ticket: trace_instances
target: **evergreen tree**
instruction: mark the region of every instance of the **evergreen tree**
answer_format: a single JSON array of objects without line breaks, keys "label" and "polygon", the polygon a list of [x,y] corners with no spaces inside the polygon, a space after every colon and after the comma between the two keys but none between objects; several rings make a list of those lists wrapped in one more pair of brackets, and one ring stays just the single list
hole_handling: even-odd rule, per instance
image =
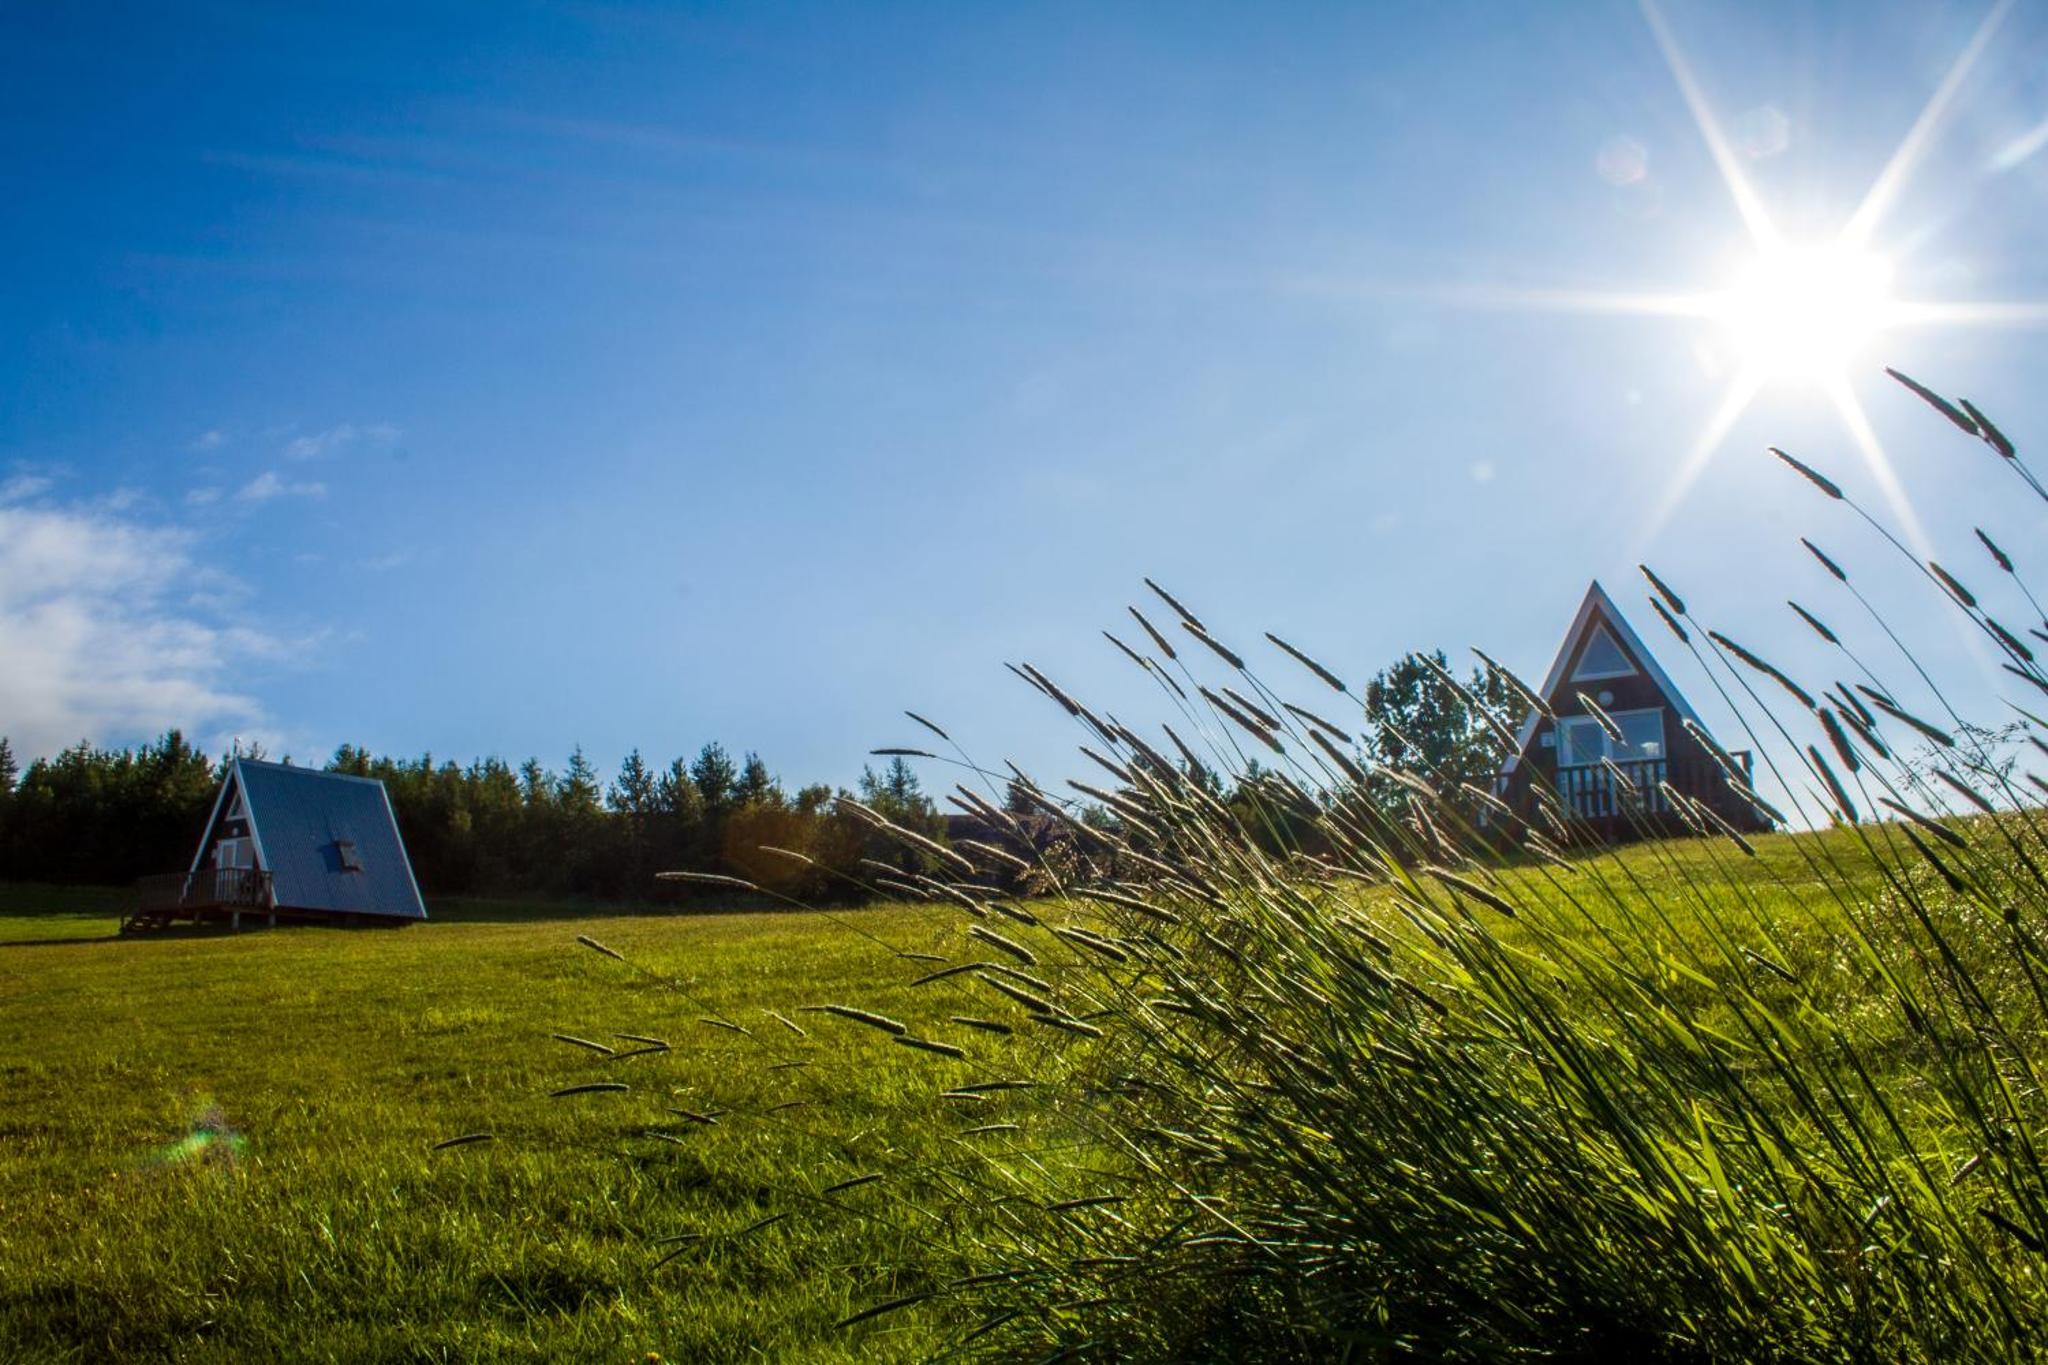
[{"label": "evergreen tree", "polygon": [[[941,843],[945,842],[946,821],[923,791],[913,769],[898,755],[881,775],[864,766],[859,786],[861,801],[891,822]],[[878,833],[872,841],[868,856],[911,871],[928,871],[936,866],[935,860]]]},{"label": "evergreen tree", "polygon": [[14,795],[19,772],[8,738],[0,734],[0,877],[12,876],[15,864],[13,850],[14,840],[13,813]]},{"label": "evergreen tree", "polygon": [[608,807],[622,827],[618,832],[619,852],[613,872],[616,883],[616,891],[636,900],[651,891],[654,853],[654,822],[657,809],[657,781],[636,747],[622,762],[619,773],[608,793]]},{"label": "evergreen tree", "polygon": [[556,851],[556,884],[575,895],[617,894],[624,889],[618,874],[616,852],[609,835],[614,832],[603,816],[601,779],[579,744],[574,748],[567,769],[557,784],[553,834]]},{"label": "evergreen tree", "polygon": [[715,742],[706,744],[690,767],[690,774],[707,810],[718,813],[732,803],[738,778],[734,764],[722,746]]},{"label": "evergreen tree", "polygon": [[666,815],[682,818],[693,824],[702,816],[704,804],[702,794],[690,773],[687,761],[677,757],[656,782],[655,801],[657,810]]},{"label": "evergreen tree", "polygon": [[546,772],[536,757],[529,757],[519,768],[520,787],[523,803],[528,809],[550,805],[555,784],[552,775]]},{"label": "evergreen tree", "polygon": [[613,811],[641,819],[651,816],[657,808],[655,778],[636,747],[623,760],[618,774],[607,795],[608,805]]},{"label": "evergreen tree", "polygon": [[343,742],[338,748],[325,767],[327,771],[365,777],[370,776],[372,769],[371,755],[359,746]]},{"label": "evergreen tree", "polygon": [[[704,867],[706,814],[704,800],[685,759],[679,757],[672,762],[656,782],[655,800],[658,813],[651,842],[650,857],[651,870],[700,870]],[[684,889],[671,883],[666,894],[681,895]]]},{"label": "evergreen tree", "polygon": [[883,776],[883,787],[891,801],[901,808],[910,809],[916,805],[922,794],[921,783],[914,771],[902,755],[893,756]]},{"label": "evergreen tree", "polygon": [[758,754],[749,751],[735,786],[734,804],[742,807],[756,805],[781,805],[782,795],[779,786]]},{"label": "evergreen tree", "polygon": [[573,750],[568,768],[557,785],[557,802],[565,811],[577,816],[597,811],[600,805],[602,788],[597,772],[579,745]]}]

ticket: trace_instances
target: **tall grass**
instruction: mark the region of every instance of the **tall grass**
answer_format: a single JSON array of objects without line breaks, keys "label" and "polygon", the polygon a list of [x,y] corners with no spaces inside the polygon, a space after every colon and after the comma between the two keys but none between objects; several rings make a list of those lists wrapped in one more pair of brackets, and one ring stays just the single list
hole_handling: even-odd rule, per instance
[{"label": "tall grass", "polygon": [[[1085,754],[1111,783],[1073,784],[1116,817],[1104,828],[1046,790],[1037,799],[1114,873],[1086,879],[1047,869],[1056,894],[1025,906],[1001,898],[988,859],[955,851],[921,889],[966,917],[959,959],[916,964],[942,1022],[910,1027],[839,1002],[815,1026],[938,1043],[932,1092],[963,1109],[952,1159],[875,1173],[931,1227],[929,1257],[845,1326],[864,1333],[907,1309],[947,1316],[963,1351],[1215,1359],[1502,1357],[1998,1360],[2039,1356],[2048,1314],[2048,1112],[2039,1074],[2048,1008],[2048,853],[2033,775],[2000,742],[2048,753],[2038,715],[2048,683],[2028,641],[2048,626],[2007,551],[1980,531],[1970,562],[1926,562],[1817,468],[1782,457],[1822,498],[1845,505],[2002,662],[2018,703],[1969,725],[1940,687],[1941,655],[1916,654],[1856,576],[1809,542],[1835,596],[1793,608],[1840,658],[1839,678],[1798,679],[1695,617],[1675,587],[1645,570],[1655,612],[1723,699],[1765,768],[1744,794],[1791,829],[1764,849],[1683,792],[1637,793],[1635,811],[1675,810],[1697,836],[1626,855],[1597,848],[1554,792],[1523,813],[1425,769],[1368,769],[1353,739],[1359,698],[1311,655],[1273,637],[1303,696],[1259,673],[1224,635],[1155,585],[1173,632],[1140,615],[1153,652],[1118,646],[1156,681],[1171,722],[1146,732],[1094,711],[1035,668],[1018,670],[1083,728]],[[2029,496],[2048,495],[1983,414],[1912,384]],[[1253,756],[1265,767],[1250,804],[1219,804],[1196,762],[1244,774]],[[1829,617],[1863,616],[1883,649],[1854,654]],[[960,754],[980,810],[1006,781]],[[1406,789],[1399,817],[1363,795],[1374,777]]]}]

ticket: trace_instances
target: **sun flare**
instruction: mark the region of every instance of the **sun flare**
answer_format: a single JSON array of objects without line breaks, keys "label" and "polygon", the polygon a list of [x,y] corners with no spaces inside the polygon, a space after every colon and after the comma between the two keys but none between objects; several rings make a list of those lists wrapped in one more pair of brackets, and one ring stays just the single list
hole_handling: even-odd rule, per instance
[{"label": "sun flare", "polygon": [[1828,385],[1846,375],[1893,319],[1892,264],[1886,257],[1838,242],[1811,246],[1771,245],[1745,260],[1713,303],[1711,312],[1725,328],[1742,366],[1759,380]]},{"label": "sun flare", "polygon": [[1743,254],[1715,288],[1666,287],[1621,291],[1578,288],[1458,289],[1449,296],[1467,305],[1665,318],[1716,330],[1728,365],[1702,364],[1703,371],[1720,376],[1722,391],[1694,439],[1671,460],[1671,474],[1654,510],[1638,524],[1639,542],[1646,547],[1659,534],[1755,400],[1770,386],[1803,389],[1835,410],[1849,439],[1912,543],[1924,546],[1924,535],[1859,397],[1856,382],[1884,361],[1884,343],[1899,333],[1926,328],[2048,327],[2048,301],[1903,298],[1894,293],[1894,259],[1872,245],[1975,66],[2016,0],[1995,0],[1865,194],[1832,236],[1788,241],[1740,146],[1727,133],[1655,0],[1637,1],[1732,203],[1743,234]]}]

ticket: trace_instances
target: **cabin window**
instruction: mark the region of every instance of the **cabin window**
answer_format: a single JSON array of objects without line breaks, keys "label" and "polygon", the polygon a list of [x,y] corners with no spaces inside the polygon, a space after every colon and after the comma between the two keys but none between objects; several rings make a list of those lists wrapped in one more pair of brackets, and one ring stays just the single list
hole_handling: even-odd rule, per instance
[{"label": "cabin window", "polygon": [[1612,718],[1622,733],[1622,742],[1613,746],[1612,758],[1617,762],[1648,761],[1660,760],[1666,757],[1663,708],[1612,713]]},{"label": "cabin window", "polygon": [[1582,653],[1577,667],[1572,676],[1574,681],[1593,680],[1631,676],[1637,671],[1619,644],[1605,626],[1598,626]]},{"label": "cabin window", "polygon": [[1562,717],[1558,723],[1558,763],[1560,767],[1576,767],[1596,764],[1606,756],[1608,737],[1596,719],[1590,716]]},{"label": "cabin window", "polygon": [[359,872],[363,870],[362,863],[355,842],[351,840],[337,840],[335,846],[337,861],[340,870],[350,872]]},{"label": "cabin window", "polygon": [[245,838],[233,838],[219,841],[216,847],[215,866],[224,869],[245,869],[253,867],[253,852],[250,840]]},{"label": "cabin window", "polygon": [[1620,742],[1614,740],[1593,716],[1562,717],[1558,723],[1559,767],[1577,767],[1595,765],[1606,759],[1621,763],[1658,761],[1666,757],[1663,707],[1611,713],[1609,717],[1621,733]]}]

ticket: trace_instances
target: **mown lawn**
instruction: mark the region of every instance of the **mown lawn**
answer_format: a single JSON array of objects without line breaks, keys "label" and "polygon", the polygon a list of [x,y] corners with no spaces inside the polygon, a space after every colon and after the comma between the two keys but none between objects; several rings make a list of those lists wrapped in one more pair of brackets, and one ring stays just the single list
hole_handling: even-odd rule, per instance
[{"label": "mown lawn", "polygon": [[[892,1291],[923,1239],[871,1187],[838,1195],[849,1216],[804,1225],[803,1244],[779,1226],[727,1237],[875,1160],[898,1159],[950,1133],[930,1106],[898,1098],[934,1091],[935,1066],[958,1066],[801,1015],[805,1040],[764,1012],[845,997],[914,1015],[925,1003],[900,998],[911,972],[875,939],[915,952],[958,932],[944,913],[892,906],[841,915],[541,916],[506,905],[448,906],[435,922],[398,931],[294,930],[116,939],[119,894],[9,887],[0,901],[0,1359],[237,1358],[716,1360],[917,1356],[930,1340],[915,1313],[840,1332],[831,1324]],[[627,1032],[671,1040],[674,1051],[618,1060],[551,1040],[554,1031],[602,1041]],[[633,1089],[548,1099],[553,1088],[617,1078]],[[711,1233],[661,1267],[656,1237]],[[829,1142],[808,1137],[812,1106],[835,1109]],[[582,933],[634,959],[631,968],[577,945]],[[479,1131],[496,1141],[435,1152],[434,1142]],[[707,1126],[665,1112],[722,1108],[724,1121]],[[769,1070],[784,1042],[812,1064]],[[855,1065],[861,1113],[839,1097]],[[715,1010],[752,1036],[698,1021]]]}]

